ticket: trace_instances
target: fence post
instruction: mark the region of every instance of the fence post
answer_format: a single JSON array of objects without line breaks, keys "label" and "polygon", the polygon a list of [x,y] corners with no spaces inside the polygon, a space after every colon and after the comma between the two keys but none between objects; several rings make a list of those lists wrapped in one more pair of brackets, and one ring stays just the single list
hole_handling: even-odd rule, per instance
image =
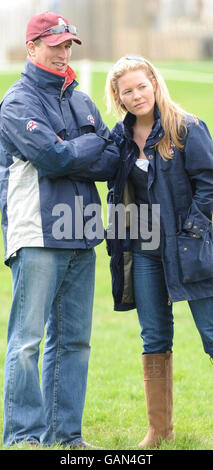
[{"label": "fence post", "polygon": [[79,66],[80,74],[80,78],[79,89],[84,92],[90,96],[91,96],[91,80],[92,66],[92,62],[86,59],[79,61],[80,68]]}]

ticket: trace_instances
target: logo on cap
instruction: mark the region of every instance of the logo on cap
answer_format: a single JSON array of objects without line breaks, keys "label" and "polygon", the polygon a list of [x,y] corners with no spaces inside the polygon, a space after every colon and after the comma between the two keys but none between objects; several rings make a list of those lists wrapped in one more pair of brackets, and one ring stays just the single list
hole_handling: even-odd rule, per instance
[{"label": "logo on cap", "polygon": [[63,25],[67,26],[65,22],[62,18],[58,18],[58,23],[60,26]]}]

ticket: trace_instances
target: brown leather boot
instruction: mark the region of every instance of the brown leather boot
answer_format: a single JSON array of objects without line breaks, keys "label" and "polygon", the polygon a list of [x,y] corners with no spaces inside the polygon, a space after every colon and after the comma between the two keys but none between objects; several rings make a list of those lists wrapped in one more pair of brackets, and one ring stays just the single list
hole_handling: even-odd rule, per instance
[{"label": "brown leather boot", "polygon": [[142,355],[142,359],[144,374],[144,383],[146,399],[148,422],[149,420],[149,426],[147,434],[143,441],[139,443],[139,447],[142,448],[147,447],[152,449],[158,446],[162,439],[167,440],[173,440],[173,434],[172,412],[173,408],[173,391],[172,352],[167,352],[162,354],[146,354]]}]

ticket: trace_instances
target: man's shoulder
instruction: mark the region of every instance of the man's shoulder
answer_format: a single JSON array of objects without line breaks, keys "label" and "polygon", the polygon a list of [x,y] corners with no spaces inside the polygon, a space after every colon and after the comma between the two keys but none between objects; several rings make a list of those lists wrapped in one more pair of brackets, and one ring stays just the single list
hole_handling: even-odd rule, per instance
[{"label": "man's shoulder", "polygon": [[35,102],[36,98],[36,94],[31,92],[28,88],[23,86],[22,80],[18,80],[20,81],[15,82],[7,91],[3,97],[1,104],[1,106],[6,106],[14,104],[17,106],[19,103],[23,105],[24,104],[31,103]]},{"label": "man's shoulder", "polygon": [[2,101],[5,102],[9,102],[15,98],[16,94],[20,88],[20,81],[16,81],[18,82],[13,83],[6,92],[4,96],[3,97]]}]

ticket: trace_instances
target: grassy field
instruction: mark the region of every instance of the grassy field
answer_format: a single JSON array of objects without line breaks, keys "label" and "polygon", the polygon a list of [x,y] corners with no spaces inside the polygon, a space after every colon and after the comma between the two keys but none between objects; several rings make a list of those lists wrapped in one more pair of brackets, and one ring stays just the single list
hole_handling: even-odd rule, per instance
[{"label": "grassy field", "polygon": [[[141,363],[141,349],[140,331],[135,310],[127,313],[113,313],[109,267],[109,260],[103,243],[97,249],[97,266],[91,356],[88,381],[88,387],[83,424],[83,433],[86,440],[104,449],[137,449],[137,444],[145,435],[147,424]],[[174,414],[175,436],[174,442],[161,444],[160,450],[213,450],[213,406],[212,402],[213,378],[213,365],[203,351],[201,341],[195,328],[187,303],[179,302],[174,305],[175,327],[174,350]],[[211,81],[213,74],[213,62],[195,62],[193,63],[170,63],[158,64],[159,68],[193,72],[194,77],[198,77],[198,81],[175,80],[175,71],[173,78],[167,81],[172,98],[188,111],[196,114],[205,120],[213,136],[213,85]],[[0,302],[1,306],[0,325],[1,336],[0,345],[0,449],[2,449],[3,387],[4,364],[6,348],[7,324],[11,299],[11,278],[9,269],[3,265],[3,243],[1,238],[0,247],[1,260],[0,265]],[[106,115],[104,93],[105,72],[93,73],[92,96],[101,111],[103,119],[111,128],[115,121],[115,117]],[[12,82],[18,79],[19,73],[0,73],[0,91],[1,97]],[[105,210],[106,185],[102,183],[98,185]],[[209,74],[209,84],[201,78]]]}]

